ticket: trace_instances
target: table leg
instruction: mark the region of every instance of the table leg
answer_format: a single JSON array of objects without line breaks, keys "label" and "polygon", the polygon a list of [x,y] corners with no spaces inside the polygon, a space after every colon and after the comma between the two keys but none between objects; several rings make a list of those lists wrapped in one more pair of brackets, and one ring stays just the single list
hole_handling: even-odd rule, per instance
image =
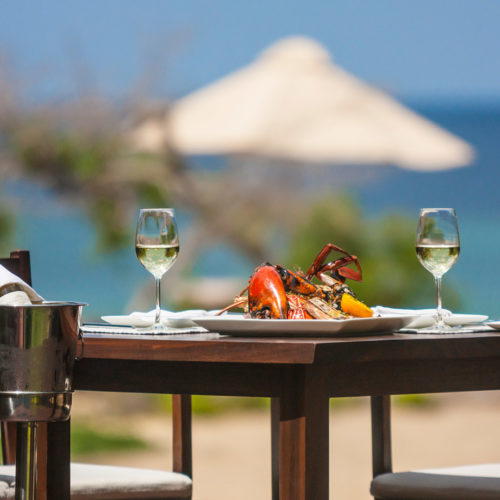
[{"label": "table leg", "polygon": [[282,384],[280,402],[280,420],[279,439],[280,443],[279,480],[280,500],[327,500],[329,495],[329,399],[324,383],[326,376],[321,367],[314,366],[285,368]]},{"label": "table leg", "polygon": [[47,498],[51,500],[70,500],[70,420],[63,422],[56,422],[47,424]]}]

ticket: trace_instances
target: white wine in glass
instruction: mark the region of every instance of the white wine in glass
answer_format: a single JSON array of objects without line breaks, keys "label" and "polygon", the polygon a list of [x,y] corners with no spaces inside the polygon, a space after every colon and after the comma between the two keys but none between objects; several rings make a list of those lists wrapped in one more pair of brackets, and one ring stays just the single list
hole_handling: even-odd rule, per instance
[{"label": "white wine in glass", "polygon": [[420,210],[420,216],[417,229],[416,244],[416,251],[419,262],[435,277],[437,298],[436,319],[435,323],[429,330],[440,332],[449,330],[448,325],[444,322],[442,313],[441,284],[442,277],[457,261],[460,250],[460,245],[457,221],[454,209],[450,208],[425,208]]},{"label": "white wine in glass", "polygon": [[153,327],[155,331],[160,331],[164,329],[161,323],[160,286],[161,278],[170,268],[174,263],[177,258],[179,251],[179,241],[177,228],[175,220],[175,210],[168,208],[164,209],[141,209],[139,215],[137,224],[135,244],[137,257],[139,261],[155,278],[156,291],[156,299],[155,316]]},{"label": "white wine in glass", "polygon": [[141,264],[155,277],[161,278],[166,271],[172,266],[178,255],[179,251],[179,245],[146,245],[136,244],[136,255]]}]

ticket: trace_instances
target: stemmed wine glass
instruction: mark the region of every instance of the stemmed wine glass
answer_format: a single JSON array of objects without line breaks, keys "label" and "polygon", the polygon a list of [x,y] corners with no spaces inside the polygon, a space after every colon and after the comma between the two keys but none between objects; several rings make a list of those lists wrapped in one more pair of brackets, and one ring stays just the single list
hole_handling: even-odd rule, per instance
[{"label": "stemmed wine glass", "polygon": [[443,275],[454,265],[458,258],[460,250],[459,235],[455,210],[451,208],[422,208],[420,212],[420,217],[418,223],[416,239],[416,251],[419,262],[435,277],[436,287],[437,303],[435,324],[427,329],[436,333],[449,331],[450,327],[443,321],[441,294],[441,280]]},{"label": "stemmed wine glass", "polygon": [[137,258],[142,265],[154,276],[156,285],[156,303],[154,324],[152,326],[155,331],[159,331],[163,330],[160,319],[160,282],[162,277],[170,268],[177,258],[179,250],[179,241],[174,209],[168,208],[162,208],[158,209],[140,209],[137,225],[135,242]]}]

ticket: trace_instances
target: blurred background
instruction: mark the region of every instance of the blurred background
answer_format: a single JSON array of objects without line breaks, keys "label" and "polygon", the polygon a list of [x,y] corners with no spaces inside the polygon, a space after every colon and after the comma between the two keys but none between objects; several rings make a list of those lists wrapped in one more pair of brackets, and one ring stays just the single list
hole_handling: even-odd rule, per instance
[{"label": "blurred background", "polygon": [[[181,246],[179,260],[162,281],[164,307],[221,307],[243,288],[254,267],[264,261],[306,268],[326,242],[333,242],[359,257],[365,280],[352,286],[369,305],[434,307],[433,277],[418,264],[413,244],[419,207],[455,207],[462,241],[460,259],[444,278],[444,308],[499,317],[496,291],[491,285],[500,273],[495,251],[499,241],[498,164],[500,153],[500,79],[498,22],[500,5],[493,0],[456,0],[401,2],[393,0],[232,2],[224,0],[181,2],[107,0],[25,2],[3,0],[0,15],[0,249],[4,254],[14,247],[31,249],[34,286],[45,298],[88,301],[84,319],[91,322],[103,315],[153,309],[154,281],[136,260],[133,239],[138,208],[167,205],[177,209]],[[132,400],[139,410],[164,408],[164,400]]]},{"label": "blurred background", "polygon": [[[0,151],[2,248],[25,247],[33,251],[34,284],[46,298],[86,300],[86,319],[153,307],[153,281],[136,259],[132,240],[138,209],[143,206],[174,206],[178,211],[182,256],[163,281],[165,305],[174,308],[190,305],[218,307],[243,287],[254,267],[264,260],[295,266],[308,266],[324,243],[331,241],[360,257],[366,280],[355,288],[366,303],[399,306],[434,306],[433,278],[417,264],[413,248],[418,208],[426,206],[456,207],[463,246],[458,262],[445,278],[445,307],[498,317],[496,295],[487,284],[499,274],[495,254],[498,217],[496,184],[500,123],[500,69],[494,59],[500,44],[494,23],[499,8],[495,1],[349,2],[272,2],[268,5],[235,5],[226,1],[198,2],[61,2],[52,0],[41,5],[4,1],[0,21]],[[266,57],[277,44],[297,75],[313,74],[316,63],[350,74],[356,81],[333,82],[331,87],[296,86],[279,102],[248,74],[248,85],[231,93],[226,106],[220,96],[196,114],[197,101],[187,101],[187,117],[178,101]],[[385,131],[382,116],[370,116],[373,107],[362,108],[375,92],[404,106],[430,122],[411,124],[395,113],[395,123],[387,127],[388,144],[369,149]],[[194,133],[207,134],[211,121],[229,136],[212,151],[185,135],[205,110],[211,113]],[[279,144],[272,155],[244,129],[235,139],[230,130],[249,121]],[[314,158],[315,138],[327,144],[350,132],[351,149]],[[287,154],[307,130],[314,137],[309,153]],[[171,110],[180,123],[180,149],[165,123]],[[320,106],[307,100],[318,93],[331,113],[316,119]],[[419,127],[444,128],[451,136],[426,137]],[[293,102],[317,113],[304,116],[285,112]],[[289,38],[302,37],[310,47],[282,47]],[[401,139],[407,152],[383,151]],[[409,132],[401,138],[394,132],[398,119]],[[351,95],[342,85],[366,85]],[[278,67],[285,82],[289,67]],[[239,83],[226,83],[220,94]],[[244,105],[259,109],[251,116]],[[271,130],[282,135],[274,140]]]}]

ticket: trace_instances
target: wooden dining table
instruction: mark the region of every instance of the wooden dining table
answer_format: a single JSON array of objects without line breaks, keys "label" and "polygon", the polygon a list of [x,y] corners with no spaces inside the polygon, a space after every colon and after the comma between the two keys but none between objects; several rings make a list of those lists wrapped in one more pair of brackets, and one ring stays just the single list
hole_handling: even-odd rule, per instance
[{"label": "wooden dining table", "polygon": [[[329,496],[329,455],[337,450],[329,450],[329,399],[333,397],[378,396],[389,394],[425,393],[500,389],[500,332],[490,331],[441,335],[427,335],[394,333],[360,334],[347,337],[239,337],[214,333],[189,333],[177,335],[126,335],[103,333],[84,333],[84,354],[75,366],[73,386],[74,390],[267,397],[271,398],[272,456],[272,500],[326,500]],[[69,498],[69,478],[60,478],[61,498]],[[69,450],[69,433],[63,437],[59,436],[60,450]]]}]

